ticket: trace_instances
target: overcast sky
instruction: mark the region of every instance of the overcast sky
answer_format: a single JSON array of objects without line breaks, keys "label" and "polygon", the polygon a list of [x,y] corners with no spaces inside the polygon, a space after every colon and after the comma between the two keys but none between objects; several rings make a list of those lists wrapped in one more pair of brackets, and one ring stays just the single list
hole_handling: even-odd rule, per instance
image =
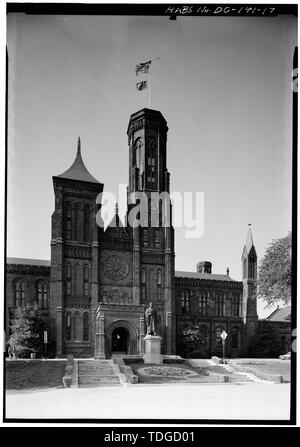
[{"label": "overcast sky", "polygon": [[[291,114],[292,100],[291,81],[293,47],[296,37],[296,19],[292,17],[263,18],[180,17],[170,22],[167,17],[59,16],[30,16],[8,14],[7,37],[9,58],[8,153],[8,256],[50,259],[50,220],[54,207],[52,175],[59,175],[71,165],[76,153],[77,137],[81,136],[83,160],[93,176],[103,183],[106,190],[117,193],[119,184],[128,183],[128,148],[126,131],[130,114],[148,105],[147,92],[136,92],[135,64],[157,57],[161,58],[152,64],[151,108],[161,111],[168,123],[168,168],[171,174],[171,191],[204,192],[204,235],[197,239],[186,239],[184,229],[176,229],[176,270],[194,271],[199,260],[212,261],[214,273],[224,273],[229,266],[231,278],[241,280],[241,256],[248,226],[250,221],[258,257],[262,257],[271,239],[284,236],[291,228]],[[264,312],[260,304],[260,317],[271,312]]]}]

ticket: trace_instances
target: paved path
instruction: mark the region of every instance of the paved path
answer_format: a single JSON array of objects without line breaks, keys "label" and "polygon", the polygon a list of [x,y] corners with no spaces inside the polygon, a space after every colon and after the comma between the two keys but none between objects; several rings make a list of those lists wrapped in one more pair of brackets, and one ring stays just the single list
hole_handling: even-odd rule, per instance
[{"label": "paved path", "polygon": [[123,387],[109,387],[78,389],[56,389],[21,391],[8,391],[6,395],[6,418],[62,418],[129,419],[195,419],[195,423],[199,419],[289,419],[290,388],[289,384],[274,385],[258,383],[249,383],[241,385],[227,383],[229,384],[202,384],[146,385],[140,384]]}]

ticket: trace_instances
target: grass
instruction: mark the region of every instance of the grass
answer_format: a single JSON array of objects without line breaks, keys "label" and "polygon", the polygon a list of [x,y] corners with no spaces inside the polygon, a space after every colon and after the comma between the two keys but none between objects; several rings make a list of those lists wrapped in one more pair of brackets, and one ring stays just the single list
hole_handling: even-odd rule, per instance
[{"label": "grass", "polygon": [[6,389],[13,389],[18,390],[23,389],[46,388],[53,388],[63,387],[62,378],[64,374],[66,363],[65,361],[52,361],[32,360],[34,361],[26,360],[18,360],[16,361],[6,361]]},{"label": "grass", "polygon": [[290,382],[291,378],[290,379],[291,373],[291,364],[289,360],[269,359],[240,359],[235,362],[241,367],[245,366],[262,373],[272,375],[279,375],[283,376],[283,382]]}]

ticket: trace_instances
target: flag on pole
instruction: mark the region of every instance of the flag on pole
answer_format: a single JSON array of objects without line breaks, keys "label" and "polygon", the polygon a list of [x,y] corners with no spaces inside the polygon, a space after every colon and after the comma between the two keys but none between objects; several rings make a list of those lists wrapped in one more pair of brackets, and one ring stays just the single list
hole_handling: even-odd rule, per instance
[{"label": "flag on pole", "polygon": [[136,86],[137,90],[141,91],[147,88],[147,81],[142,81],[138,83],[136,83]]},{"label": "flag on pole", "polygon": [[151,60],[148,61],[137,65],[136,66],[135,71],[137,76],[139,73],[148,73],[150,68]]}]

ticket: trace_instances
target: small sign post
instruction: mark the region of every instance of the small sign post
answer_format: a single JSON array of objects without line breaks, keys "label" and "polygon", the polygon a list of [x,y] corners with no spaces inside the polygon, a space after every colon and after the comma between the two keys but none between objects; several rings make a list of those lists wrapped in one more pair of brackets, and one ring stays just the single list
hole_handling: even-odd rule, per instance
[{"label": "small sign post", "polygon": [[48,336],[48,332],[46,331],[44,331],[44,336],[45,352],[45,360],[47,360],[47,350]]},{"label": "small sign post", "polygon": [[225,341],[228,335],[224,329],[221,334],[223,349],[223,364],[225,364]]}]

